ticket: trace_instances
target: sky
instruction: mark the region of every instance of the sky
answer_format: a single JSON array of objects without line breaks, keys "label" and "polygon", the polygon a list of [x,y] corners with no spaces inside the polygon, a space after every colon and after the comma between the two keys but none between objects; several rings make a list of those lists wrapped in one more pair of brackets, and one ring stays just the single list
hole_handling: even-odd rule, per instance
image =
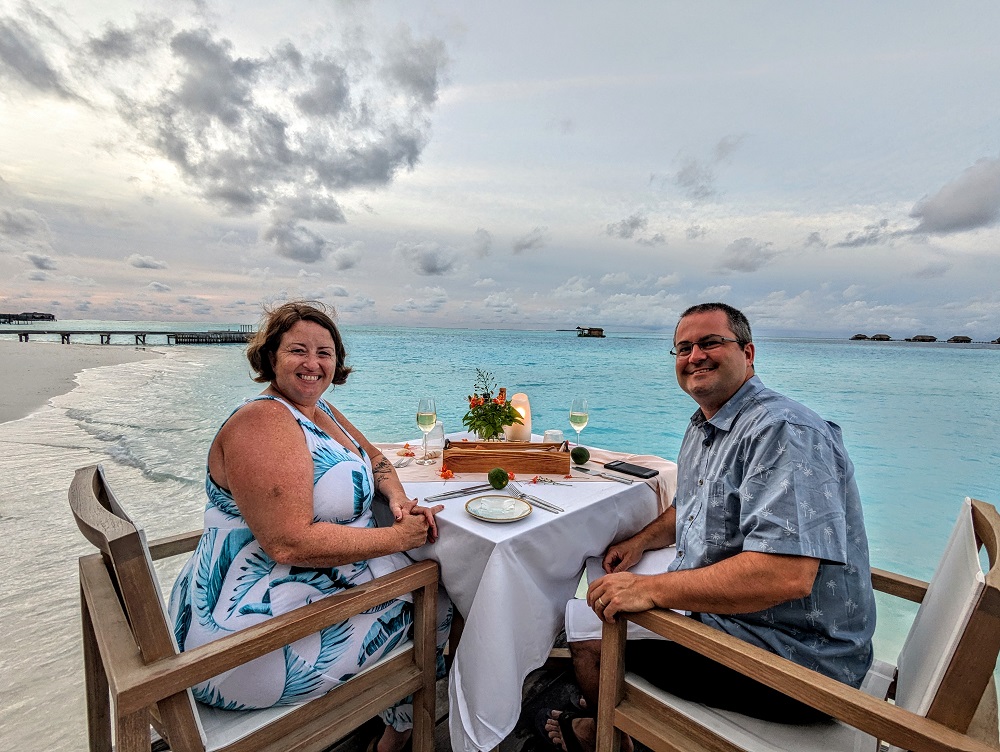
[{"label": "sky", "polygon": [[600,325],[609,331],[670,330],[686,306],[719,299],[744,309],[758,334],[837,337],[865,333],[1000,338],[1000,4],[993,2],[745,2],[441,1],[75,0],[63,3],[0,0],[0,311],[46,311],[62,318],[254,323],[265,305],[292,298],[321,299],[350,324],[542,329]]}]

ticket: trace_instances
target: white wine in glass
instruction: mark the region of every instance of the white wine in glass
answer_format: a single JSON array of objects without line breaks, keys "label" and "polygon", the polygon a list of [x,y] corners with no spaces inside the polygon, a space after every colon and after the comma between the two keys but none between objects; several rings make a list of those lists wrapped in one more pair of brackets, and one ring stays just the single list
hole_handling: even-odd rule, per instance
[{"label": "white wine in glass", "polygon": [[434,427],[436,420],[436,408],[435,399],[428,397],[419,399],[416,418],[418,426],[423,434],[423,457],[415,462],[420,465],[433,465],[435,461],[427,457],[427,435]]},{"label": "white wine in glass", "polygon": [[571,426],[577,433],[578,440],[576,445],[580,445],[580,435],[583,429],[587,426],[589,418],[588,413],[588,401],[583,398],[574,398],[570,409],[569,420]]}]

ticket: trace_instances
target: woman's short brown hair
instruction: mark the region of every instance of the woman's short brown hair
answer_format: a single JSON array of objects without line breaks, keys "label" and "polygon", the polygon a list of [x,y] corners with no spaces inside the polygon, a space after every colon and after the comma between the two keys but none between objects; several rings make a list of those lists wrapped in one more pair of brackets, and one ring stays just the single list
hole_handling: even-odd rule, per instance
[{"label": "woman's short brown hair", "polygon": [[319,324],[330,332],[335,345],[336,365],[332,385],[343,385],[352,369],[345,365],[346,353],[342,338],[333,319],[335,311],[321,303],[314,301],[291,301],[272,309],[265,309],[265,313],[256,333],[248,344],[246,355],[252,369],[258,374],[252,378],[259,383],[272,382],[275,378],[272,360],[276,355],[282,336],[300,321],[309,321]]}]

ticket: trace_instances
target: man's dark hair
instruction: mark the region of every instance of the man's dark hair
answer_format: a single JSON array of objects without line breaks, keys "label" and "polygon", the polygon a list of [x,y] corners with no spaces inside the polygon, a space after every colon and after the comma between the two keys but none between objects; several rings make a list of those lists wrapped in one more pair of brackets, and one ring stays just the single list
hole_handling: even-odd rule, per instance
[{"label": "man's dark hair", "polygon": [[[733,332],[741,348],[752,341],[752,334],[749,322],[745,315],[739,310],[727,304],[719,302],[698,304],[690,307],[683,312],[678,321],[678,325],[682,319],[692,314],[707,313],[714,311],[723,311],[726,315],[729,328]],[[677,328],[675,325],[675,339]]]}]

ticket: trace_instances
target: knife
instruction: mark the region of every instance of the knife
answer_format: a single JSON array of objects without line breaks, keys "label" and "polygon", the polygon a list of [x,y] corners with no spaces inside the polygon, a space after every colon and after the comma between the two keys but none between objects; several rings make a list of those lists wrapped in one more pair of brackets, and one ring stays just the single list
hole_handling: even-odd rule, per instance
[{"label": "knife", "polygon": [[481,492],[494,490],[492,486],[488,484],[485,484],[476,486],[444,492],[424,497],[423,501],[436,501],[469,495]]},{"label": "knife", "polygon": [[580,466],[574,466],[573,469],[583,472],[587,474],[601,477],[625,484],[633,484],[632,480],[628,479]]}]

